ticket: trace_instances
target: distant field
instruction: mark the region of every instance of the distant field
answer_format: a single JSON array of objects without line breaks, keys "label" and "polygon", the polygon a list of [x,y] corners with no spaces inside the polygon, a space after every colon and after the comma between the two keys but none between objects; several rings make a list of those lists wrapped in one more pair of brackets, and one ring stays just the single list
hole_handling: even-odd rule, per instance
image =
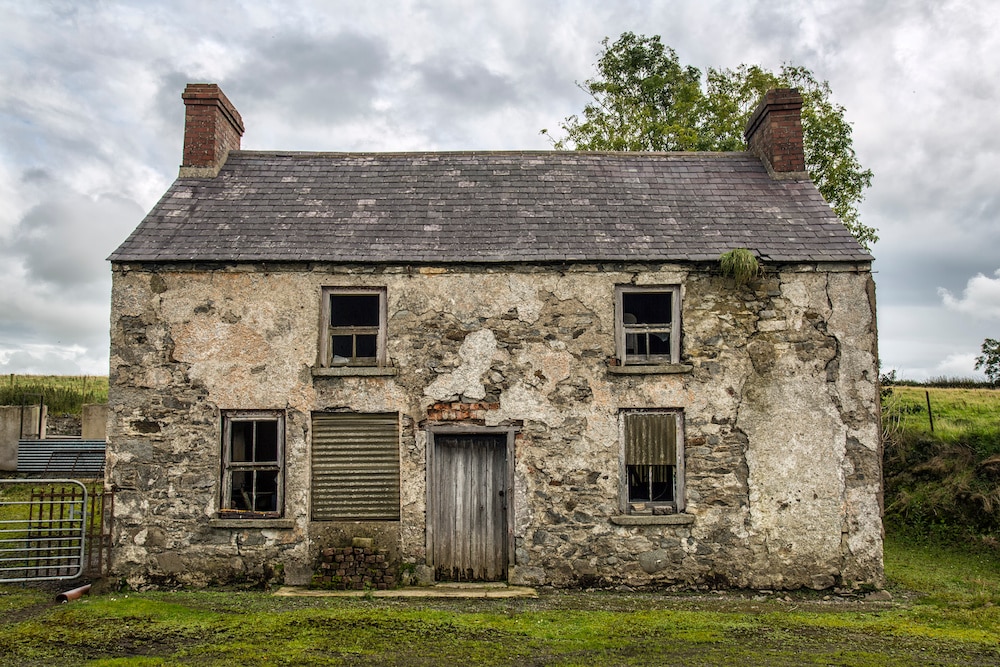
[{"label": "distant field", "polygon": [[[990,448],[989,441],[994,441],[993,453],[1000,453],[1000,390],[987,389],[932,388],[903,386],[895,386],[883,405],[887,419],[898,420],[898,428],[912,434],[922,433],[930,434],[932,416],[934,436],[939,440],[952,443],[962,441],[971,444],[970,440],[986,441],[986,449]],[[928,391],[930,399],[930,414],[927,405]]]},{"label": "distant field", "polygon": [[99,403],[108,403],[108,376],[68,376],[22,375],[11,374],[6,376],[0,376],[0,405],[38,404],[39,394],[43,396],[50,415],[66,413],[79,414],[84,404]]}]

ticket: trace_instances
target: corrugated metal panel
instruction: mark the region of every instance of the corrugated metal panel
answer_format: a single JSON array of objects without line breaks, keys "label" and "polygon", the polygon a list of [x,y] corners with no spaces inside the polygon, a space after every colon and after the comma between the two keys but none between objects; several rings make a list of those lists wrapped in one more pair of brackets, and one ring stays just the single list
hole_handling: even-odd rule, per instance
[{"label": "corrugated metal panel", "polygon": [[317,520],[398,520],[400,511],[399,472],[399,435],[397,414],[314,413],[312,421],[312,519]]},{"label": "corrugated metal panel", "polygon": [[630,465],[674,465],[677,459],[676,436],[676,415],[672,413],[632,413],[625,416],[625,460]]},{"label": "corrugated metal panel", "polygon": [[104,440],[54,439],[18,440],[17,471],[37,473],[64,473],[97,477],[103,476],[105,463],[105,450],[106,444]]}]

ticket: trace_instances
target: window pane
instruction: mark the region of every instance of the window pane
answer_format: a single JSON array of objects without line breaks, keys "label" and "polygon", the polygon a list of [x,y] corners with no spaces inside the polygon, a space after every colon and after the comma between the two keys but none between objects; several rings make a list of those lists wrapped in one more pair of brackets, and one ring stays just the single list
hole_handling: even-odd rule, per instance
[{"label": "window pane", "polygon": [[650,486],[650,500],[654,502],[669,502],[674,500],[674,466],[660,465],[649,466]]},{"label": "window pane", "polygon": [[248,511],[252,509],[253,505],[253,473],[250,471],[235,471],[232,473],[231,498],[231,507],[235,509]]},{"label": "window pane", "polygon": [[257,471],[255,475],[256,477],[255,500],[255,511],[264,512],[270,512],[277,511],[277,486],[278,471]]},{"label": "window pane", "polygon": [[260,462],[276,462],[278,459],[278,425],[276,421],[259,421],[255,422],[256,428],[256,455],[253,461]]},{"label": "window pane", "polygon": [[652,324],[667,324],[671,322],[671,292],[652,292],[648,293],[636,292],[626,292],[622,294],[623,314],[623,321],[626,325],[633,324],[647,325]]},{"label": "window pane", "polygon": [[375,294],[367,295],[353,295],[331,294],[331,326],[379,326],[379,295]]},{"label": "window pane", "polygon": [[628,500],[631,502],[637,502],[650,501],[649,484],[649,466],[637,465],[627,465],[628,491]]},{"label": "window pane", "polygon": [[660,465],[627,465],[628,487],[628,502],[674,502],[674,466]]},{"label": "window pane", "polygon": [[373,358],[376,356],[377,342],[377,335],[355,335],[356,343],[356,358]]},{"label": "window pane", "polygon": [[234,462],[246,462],[253,461],[253,422],[249,421],[231,421],[231,460]]},{"label": "window pane", "polygon": [[650,333],[648,336],[648,352],[652,355],[670,355],[670,335],[667,333]]},{"label": "window pane", "polygon": [[354,335],[334,335],[332,338],[332,364],[346,363],[352,359],[354,355],[353,344],[354,346]]}]

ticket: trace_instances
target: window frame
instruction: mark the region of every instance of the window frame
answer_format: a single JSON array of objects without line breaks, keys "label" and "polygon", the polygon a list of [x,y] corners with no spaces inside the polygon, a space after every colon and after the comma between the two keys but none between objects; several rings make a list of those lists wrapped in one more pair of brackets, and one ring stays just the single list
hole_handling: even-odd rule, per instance
[{"label": "window frame", "polygon": [[[386,363],[387,320],[386,287],[324,286],[321,291],[319,365],[323,368],[361,368],[384,367]],[[377,327],[366,326],[356,327],[336,327],[331,324],[332,310],[331,298],[335,295],[346,296],[378,296],[379,321]],[[376,335],[376,354],[375,358],[367,357],[353,358],[346,363],[333,364],[333,335]]]},{"label": "window frame", "polygon": [[[615,347],[617,359],[622,366],[643,366],[673,364],[680,364],[681,320],[681,285],[616,285],[615,290]],[[671,294],[671,319],[666,328],[653,325],[629,325],[624,322],[624,298],[625,294]],[[646,335],[653,334],[666,331],[670,337],[670,349],[669,354],[652,355],[648,353],[642,357],[627,354],[627,336],[632,335]]]},{"label": "window frame", "polygon": [[[220,518],[260,519],[265,518],[281,518],[284,512],[285,434],[286,415],[283,410],[232,410],[222,412],[221,447],[221,463],[222,469],[220,478],[219,511]],[[233,461],[233,422],[270,422],[276,424],[276,461]],[[276,472],[275,511],[243,510],[236,508],[232,496],[233,472]]]},{"label": "window frame", "polygon": [[[619,412],[620,466],[620,504],[622,513],[636,515],[664,513],[662,509],[657,513],[657,508],[667,508],[668,512],[682,513],[686,507],[685,496],[685,468],[684,464],[685,452],[684,413],[682,409],[674,408],[645,408],[641,409],[624,409]],[[674,472],[674,499],[670,501],[631,500],[629,490],[629,469],[631,465],[627,459],[627,435],[629,416],[645,414],[671,415],[675,420],[675,460],[673,464]],[[640,504],[644,506],[641,510],[633,507]]]}]

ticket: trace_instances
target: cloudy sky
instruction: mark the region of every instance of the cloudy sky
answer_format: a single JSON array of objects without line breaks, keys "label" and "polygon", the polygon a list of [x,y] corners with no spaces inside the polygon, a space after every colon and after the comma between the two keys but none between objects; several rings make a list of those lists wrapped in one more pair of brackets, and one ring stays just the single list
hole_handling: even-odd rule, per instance
[{"label": "cloudy sky", "polygon": [[602,38],[628,31],[662,37],[686,63],[703,69],[753,63],[776,69],[784,61],[804,66],[829,83],[853,125],[858,159],[876,175],[860,214],[882,237],[875,246],[882,364],[911,379],[973,373],[973,360],[984,338],[1000,336],[1000,6],[995,0],[708,0],[663,2],[612,0],[381,0],[377,2],[320,0],[65,1],[0,0],[0,373],[107,373],[110,268],[105,260],[175,178],[181,157],[183,106],[180,95],[186,82],[218,82],[244,117],[244,149],[379,151],[549,148],[540,128],[558,133],[560,119],[581,110],[586,98],[574,83],[592,76]]}]

